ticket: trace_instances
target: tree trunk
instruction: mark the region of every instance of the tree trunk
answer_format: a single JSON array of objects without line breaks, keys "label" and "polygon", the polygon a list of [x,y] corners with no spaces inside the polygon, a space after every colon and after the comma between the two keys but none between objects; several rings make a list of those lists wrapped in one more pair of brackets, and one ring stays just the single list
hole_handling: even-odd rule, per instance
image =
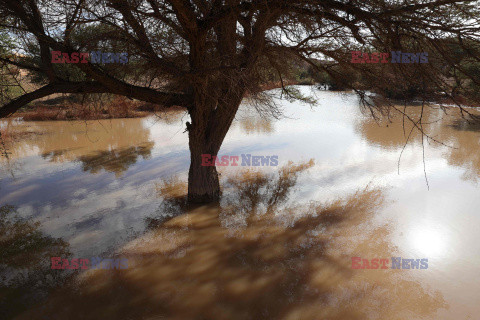
[{"label": "tree trunk", "polygon": [[192,108],[190,114],[192,123],[187,126],[189,133],[189,145],[191,156],[188,181],[188,203],[198,203],[219,202],[221,194],[218,175],[214,161],[212,166],[202,166],[202,154],[207,154],[212,156],[217,156],[226,135],[232,123],[243,96],[243,90],[239,93],[231,94],[221,100],[214,103],[210,102],[214,107]]},{"label": "tree trunk", "polygon": [[202,166],[202,154],[206,154],[217,155],[217,152],[213,152],[208,148],[204,142],[195,142],[191,135],[190,140],[191,164],[190,164],[188,180],[188,203],[199,203],[218,202],[220,198],[220,188],[218,174],[215,166]]}]

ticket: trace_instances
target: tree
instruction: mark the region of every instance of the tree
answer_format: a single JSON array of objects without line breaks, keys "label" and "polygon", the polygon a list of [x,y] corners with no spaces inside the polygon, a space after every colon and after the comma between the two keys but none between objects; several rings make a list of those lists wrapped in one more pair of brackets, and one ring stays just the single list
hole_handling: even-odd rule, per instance
[{"label": "tree", "polygon": [[[272,107],[261,91],[261,85],[269,75],[265,70],[275,70],[285,92],[290,92],[282,84],[290,62],[294,60],[307,62],[316,70],[326,72],[339,85],[356,90],[366,105],[373,109],[386,106],[371,101],[346,74],[362,73],[363,88],[375,88],[377,92],[384,92],[389,86],[414,84],[415,91],[425,100],[440,92],[453,101],[457,101],[445,74],[447,69],[478,81],[469,71],[448,55],[446,39],[453,37],[466,46],[464,52],[469,59],[478,59],[479,27],[478,3],[474,1],[442,0],[379,1],[375,0],[102,0],[0,0],[0,20],[8,31],[16,35],[26,59],[0,56],[1,61],[44,75],[45,84],[38,89],[15,98],[0,108],[0,117],[9,116],[30,101],[55,93],[111,93],[166,106],[183,105],[190,115],[191,123],[187,123],[191,161],[189,172],[188,199],[193,202],[217,201],[221,195],[216,166],[201,166],[201,154],[217,155],[242,100],[247,93]],[[51,51],[88,52],[92,50],[129,52],[130,63],[125,65],[75,64],[73,68],[81,77],[68,77],[60,66],[51,63]],[[430,64],[384,64],[380,65],[350,64],[350,51],[354,50],[388,52],[395,50],[410,52],[429,52]],[[316,63],[317,59],[329,60],[327,64]],[[277,110],[261,107],[265,104],[255,104],[262,110]]]},{"label": "tree", "polygon": [[[8,102],[7,97],[17,95],[20,93],[19,88],[16,82],[17,77],[19,72],[18,68],[14,67],[13,68],[7,65],[0,63],[0,105]],[[11,54],[11,48],[13,47],[13,43],[11,38],[7,32],[0,26],[0,56],[6,56]]]}]

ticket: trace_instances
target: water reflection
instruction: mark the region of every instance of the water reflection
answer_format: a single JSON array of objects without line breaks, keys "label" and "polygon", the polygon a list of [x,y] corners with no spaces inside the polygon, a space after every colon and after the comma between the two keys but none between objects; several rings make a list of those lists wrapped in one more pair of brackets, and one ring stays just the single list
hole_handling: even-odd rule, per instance
[{"label": "water reflection", "polygon": [[[359,132],[370,143],[388,150],[397,149],[403,147],[407,141],[411,144],[421,143],[421,136],[419,129],[408,118],[396,113],[388,116],[389,117],[378,115],[377,120],[370,116],[362,117],[357,123],[356,127]],[[437,109],[425,108],[422,114],[421,107],[409,106],[405,108],[399,107],[412,120],[417,121],[422,117],[422,122],[425,126],[424,130],[428,133],[432,125],[443,119],[442,113]]]},{"label": "water reflection", "polygon": [[249,117],[251,118],[243,118],[239,120],[239,124],[243,131],[248,134],[259,133],[270,133],[274,132],[274,127],[271,120],[265,119],[260,117],[254,118]]},{"label": "water reflection", "polygon": [[177,176],[173,176],[160,182],[156,184],[156,189],[158,196],[162,198],[162,201],[157,211],[161,216],[147,217],[145,220],[147,229],[153,229],[158,227],[165,221],[183,213],[188,209],[187,196],[188,185],[186,181],[181,181]]},{"label": "water reflection", "polygon": [[24,135],[21,140],[15,142],[11,149],[11,157],[16,158],[21,158],[26,156],[39,154],[46,160],[53,162],[62,162],[73,161],[81,157],[88,155],[94,157],[100,152],[108,152],[111,150],[119,150],[129,148],[143,144],[147,144],[150,149],[154,146],[150,136],[150,130],[144,126],[140,118],[133,119],[119,119],[92,121],[74,121],[68,122],[56,121],[34,122],[16,122],[13,130],[15,135]]},{"label": "water reflection", "polygon": [[154,113],[155,117],[155,122],[157,123],[172,124],[176,124],[182,120],[187,114],[187,112],[183,110],[171,110],[167,111],[158,111]]},{"label": "water reflection", "polygon": [[[427,133],[453,148],[425,140],[425,161],[430,191],[425,184],[421,138],[414,130],[402,155],[399,175],[398,160],[411,126],[399,116],[377,123],[362,115],[354,95],[319,92],[317,107],[281,101],[287,117],[281,121],[269,120],[270,129],[253,130],[257,119],[243,127],[241,117],[236,120],[226,138],[220,154],[278,155],[280,167],[294,160],[289,168],[297,173],[284,173],[276,167],[260,167],[261,172],[236,172],[243,167],[224,167],[220,169],[224,194],[220,207],[185,208],[186,177],[189,163],[188,138],[183,117],[163,121],[156,118],[77,122],[17,122],[10,129],[29,133],[9,147],[12,156],[8,167],[4,157],[0,157],[0,205],[14,203],[22,217],[30,217],[42,223],[41,230],[46,236],[63,238],[75,256],[109,255],[148,230],[146,235],[125,248],[124,253],[139,259],[137,268],[113,275],[85,274],[78,307],[66,301],[67,309],[83,310],[79,304],[84,302],[102,315],[102,303],[110,305],[116,296],[108,291],[124,285],[118,292],[119,305],[114,304],[110,313],[135,318],[148,313],[182,319],[192,317],[194,312],[206,318],[264,317],[262,309],[272,313],[272,317],[290,319],[369,318],[430,319],[474,318],[480,313],[477,274],[480,258],[471,253],[480,252],[477,226],[480,222],[477,180],[480,176],[478,151],[480,132],[458,119],[455,109],[425,109],[423,119]],[[429,258],[428,270],[397,271],[351,270],[349,263],[351,256],[390,258],[393,254],[410,258]],[[418,119],[421,108],[411,106],[406,109],[413,119]],[[330,212],[332,221],[316,221],[317,214]],[[286,278],[272,280],[265,269]],[[301,248],[313,244],[312,255]],[[252,289],[252,298],[235,292],[247,292]],[[147,257],[145,269],[141,263],[141,256]],[[279,302],[271,300],[261,294],[274,296]],[[85,318],[99,319],[93,312]],[[176,311],[185,306],[193,311]],[[369,184],[373,187],[356,194]],[[329,268],[328,259],[336,262]],[[312,157],[316,165],[307,164]],[[90,281],[99,276],[98,284]],[[294,171],[300,165],[307,167]],[[209,313],[218,311],[218,317]]]},{"label": "water reflection", "polygon": [[138,158],[149,159],[151,155],[151,151],[154,145],[153,141],[136,146],[133,146],[126,148],[107,150],[102,150],[98,151],[93,154],[84,155],[77,158],[82,164],[83,171],[87,171],[93,174],[97,173],[102,169],[109,172],[115,172],[117,177],[118,177],[132,165],[136,163]]},{"label": "water reflection", "polygon": [[252,110],[248,108],[240,108],[235,118],[234,125],[240,127],[243,132],[247,134],[263,133],[267,133],[267,134],[275,132],[275,128],[274,124],[275,120],[271,115],[265,114],[261,114]]},{"label": "water reflection", "polygon": [[[395,270],[354,270],[350,268],[352,256],[377,257],[389,257],[397,253],[395,246],[388,241],[390,230],[388,224],[373,224],[371,218],[383,204],[382,190],[367,189],[326,204],[316,201],[297,203],[288,200],[294,191],[299,177],[315,167],[312,161],[299,164],[290,164],[271,174],[249,171],[226,179],[229,187],[224,190],[224,197],[220,206],[204,206],[192,209],[152,228],[148,233],[125,246],[120,253],[129,260],[129,270],[96,270],[82,274],[76,286],[80,293],[74,293],[67,287],[52,298],[44,307],[25,314],[23,319],[36,319],[42,316],[67,317],[77,319],[117,319],[121,318],[172,319],[383,319],[387,313],[393,319],[407,319],[431,317],[440,309],[448,307],[441,294],[424,287],[407,272]],[[185,184],[174,179],[160,188],[165,201],[169,201],[169,193],[174,205],[181,194]]]},{"label": "water reflection", "polygon": [[419,252],[423,256],[427,256],[433,258],[444,258],[448,257],[448,249],[449,243],[448,229],[444,227],[436,225],[432,225],[430,222],[430,225],[419,225],[418,227],[412,228],[408,231],[407,237],[410,241],[414,251]]},{"label": "water reflection", "polygon": [[50,257],[55,256],[69,257],[70,253],[68,244],[61,239],[48,236],[40,231],[40,224],[20,217],[13,206],[1,206],[0,211],[0,303],[1,317],[5,319],[9,318],[44,299],[54,289],[65,285],[68,277],[68,271],[60,272],[50,269]]},{"label": "water reflection", "polygon": [[455,119],[450,126],[456,130],[461,131],[470,131],[479,132],[480,130],[480,122],[471,120],[463,119]]},{"label": "water reflection", "polygon": [[450,131],[444,133],[443,137],[447,138],[448,134],[449,140],[454,147],[447,151],[447,157],[449,164],[463,168],[465,171],[462,177],[467,180],[478,181],[480,177],[480,152],[478,152],[480,145],[480,124],[464,120],[453,120],[451,125],[444,127],[446,127],[445,131]]},{"label": "water reflection", "polygon": [[293,189],[297,182],[298,176],[304,171],[314,166],[314,160],[312,159],[308,162],[297,164],[289,162],[275,173],[267,174],[261,171],[252,169],[242,171],[227,178],[223,185],[225,189],[225,195],[222,199],[220,213],[230,228],[236,225],[244,226],[248,225],[247,221],[259,214],[274,214],[278,213],[280,207],[285,206]]},{"label": "water reflection", "polygon": [[[406,115],[417,122],[422,115],[423,130],[431,139],[425,138],[426,147],[433,152],[437,151],[444,154],[449,164],[465,169],[463,179],[477,181],[480,176],[480,154],[478,150],[480,146],[480,123],[474,121],[469,117],[459,119],[458,109],[452,107],[444,109],[425,107],[422,113],[421,107],[410,106],[405,109]],[[421,144],[422,133],[409,120],[398,114],[387,118],[382,118],[377,122],[370,117],[363,118],[357,122],[357,129],[369,143],[387,150],[395,150],[400,152],[408,140],[408,146]],[[475,113],[475,109],[470,112]]]}]

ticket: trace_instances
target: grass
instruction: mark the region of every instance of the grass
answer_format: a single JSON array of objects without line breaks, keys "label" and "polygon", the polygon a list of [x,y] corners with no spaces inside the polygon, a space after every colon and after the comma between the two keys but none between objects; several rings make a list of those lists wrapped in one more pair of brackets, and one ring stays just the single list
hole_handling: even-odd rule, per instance
[{"label": "grass", "polygon": [[70,101],[66,100],[61,103],[58,102],[51,104],[47,101],[30,106],[17,113],[15,116],[22,117],[24,121],[40,121],[63,120],[95,120],[100,119],[129,118],[144,117],[153,112],[168,111],[172,111],[184,110],[181,107],[165,108],[159,105],[151,104],[129,99],[124,97],[117,97],[110,101],[104,102],[103,101],[80,103],[76,101]]},{"label": "grass", "polygon": [[5,128],[0,128],[0,135],[1,139],[5,140],[3,141],[11,140],[11,135],[9,131]]},{"label": "grass", "polygon": [[85,105],[77,103],[69,103],[62,105],[57,105],[53,106],[45,104],[38,104],[18,114],[20,116],[26,121],[68,120],[86,120],[141,117],[146,116],[148,113],[139,109],[139,102],[129,100],[125,98],[114,98],[111,102],[105,103],[100,106],[96,106],[95,104],[89,104]]},{"label": "grass", "polygon": [[8,154],[9,154],[7,147],[7,143],[8,145],[12,140],[13,138],[10,132],[5,128],[0,128],[0,157],[4,156],[8,158]]}]

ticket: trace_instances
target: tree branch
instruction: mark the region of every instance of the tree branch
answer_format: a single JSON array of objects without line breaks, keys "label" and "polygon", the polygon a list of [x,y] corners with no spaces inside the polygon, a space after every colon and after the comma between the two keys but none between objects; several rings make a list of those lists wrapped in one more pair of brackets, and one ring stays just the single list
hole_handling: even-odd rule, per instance
[{"label": "tree branch", "polygon": [[85,82],[59,82],[51,83],[32,92],[23,95],[13,100],[0,108],[0,118],[6,117],[11,115],[30,102],[56,93],[106,93],[117,94],[137,99],[142,101],[154,103],[163,105],[167,107],[178,105],[187,107],[191,104],[189,96],[181,94],[159,92],[152,89],[130,85],[113,89],[105,86],[101,83],[97,81],[87,81]]}]

